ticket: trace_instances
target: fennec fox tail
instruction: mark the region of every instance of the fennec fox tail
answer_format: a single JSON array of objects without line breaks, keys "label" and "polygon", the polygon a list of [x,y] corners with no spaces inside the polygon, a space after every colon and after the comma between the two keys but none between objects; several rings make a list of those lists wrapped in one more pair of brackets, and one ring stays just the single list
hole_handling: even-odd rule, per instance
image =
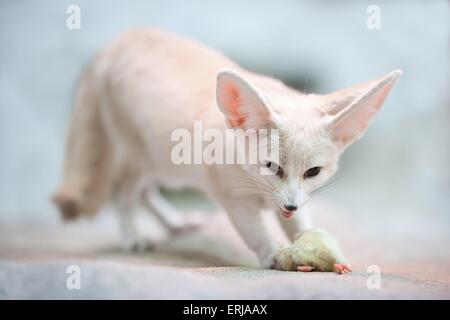
[{"label": "fennec fox tail", "polygon": [[101,121],[99,105],[92,77],[92,72],[89,67],[83,75],[76,92],[74,109],[71,118],[65,156],[64,174],[63,183],[52,199],[59,209],[63,220],[72,220],[77,218],[81,215],[92,215],[96,213],[107,195],[109,190],[109,171],[110,163],[108,159],[110,155],[110,146]]}]

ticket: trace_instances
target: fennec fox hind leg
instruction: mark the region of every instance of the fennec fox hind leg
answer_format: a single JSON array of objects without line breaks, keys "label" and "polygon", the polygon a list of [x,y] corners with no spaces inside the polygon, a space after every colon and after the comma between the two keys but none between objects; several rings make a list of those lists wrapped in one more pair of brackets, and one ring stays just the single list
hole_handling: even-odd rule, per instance
[{"label": "fennec fox hind leg", "polygon": [[160,223],[173,235],[175,235],[181,232],[186,231],[199,226],[198,222],[188,220],[161,194],[160,187],[156,184],[145,190],[142,196],[142,201],[147,210],[154,214]]},{"label": "fennec fox hind leg", "polygon": [[140,203],[140,197],[142,193],[142,183],[139,179],[139,174],[134,168],[134,166],[127,164],[122,170],[116,182],[116,192],[114,204],[115,204],[115,209],[118,216],[123,240],[122,245],[125,250],[130,251],[142,251],[151,249],[155,246],[150,240],[141,236],[136,225],[136,215],[138,206]]},{"label": "fennec fox hind leg", "polygon": [[156,245],[151,240],[142,236],[139,231],[136,224],[136,211],[139,205],[143,204],[144,208],[150,213],[154,215],[163,227],[167,229],[171,236],[175,236],[181,232],[190,230],[198,226],[195,222],[189,221],[167,200],[161,194],[158,187],[143,188],[141,183],[136,180],[127,181],[122,179],[115,202],[123,238],[123,246],[125,250],[139,252],[153,249]]},{"label": "fennec fox hind leg", "polygon": [[137,230],[135,218],[136,201],[138,198],[135,194],[131,194],[127,192],[123,192],[119,194],[116,200],[117,209],[117,213],[119,217],[120,225],[123,237],[123,241],[122,244],[125,250],[130,251],[142,251],[154,248],[152,241],[141,237],[138,230]]},{"label": "fennec fox hind leg", "polygon": [[136,225],[136,210],[138,206],[143,205],[144,209],[155,216],[162,226],[167,229],[172,237],[182,231],[190,229],[196,225],[190,222],[166,199],[161,195],[159,187],[156,182],[147,180],[140,178],[143,176],[139,169],[139,165],[130,161],[124,161],[122,168],[116,182],[117,192],[115,202],[123,237],[123,247],[129,251],[142,251],[151,249],[155,246],[150,240],[141,236]]}]

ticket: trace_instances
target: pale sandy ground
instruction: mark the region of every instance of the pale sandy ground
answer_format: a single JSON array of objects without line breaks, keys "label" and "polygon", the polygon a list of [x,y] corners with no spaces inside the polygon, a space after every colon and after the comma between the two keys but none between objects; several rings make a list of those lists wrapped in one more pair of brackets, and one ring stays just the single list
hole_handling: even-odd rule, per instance
[{"label": "pale sandy ground", "polygon": [[[100,299],[259,299],[368,299],[434,298],[450,299],[450,262],[447,254],[425,255],[423,248],[411,248],[388,242],[382,237],[375,239],[356,231],[349,223],[323,214],[319,222],[337,234],[355,272],[345,275],[338,275],[331,273],[295,273],[260,269],[253,254],[247,250],[223,214],[216,214],[207,218],[205,224],[196,231],[181,235],[170,241],[164,241],[164,234],[155,230],[148,222],[143,228],[160,243],[154,251],[141,254],[126,254],[119,247],[119,237],[112,215],[105,214],[95,222],[83,222],[64,226],[58,223],[44,227],[2,228],[0,236],[0,298],[73,299],[87,298]],[[81,267],[81,290],[70,290],[66,289],[67,267],[74,264]],[[371,290],[366,286],[369,275],[366,271],[369,265],[377,265],[381,270],[381,290]],[[446,243],[437,244],[443,253],[447,251]],[[402,239],[405,244],[409,239]]]}]

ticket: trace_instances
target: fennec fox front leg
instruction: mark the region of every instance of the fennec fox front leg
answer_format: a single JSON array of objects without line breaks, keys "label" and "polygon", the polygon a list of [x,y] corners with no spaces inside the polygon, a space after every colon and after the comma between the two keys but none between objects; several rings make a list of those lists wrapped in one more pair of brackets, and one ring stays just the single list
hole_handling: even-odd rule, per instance
[{"label": "fennec fox front leg", "polygon": [[261,264],[264,268],[271,268],[274,262],[274,256],[277,250],[277,245],[271,236],[265,224],[263,217],[261,213],[260,206],[257,200],[250,200],[238,201],[226,200],[221,202],[222,207],[225,209],[233,225],[241,237],[250,249],[255,252],[258,257]]}]

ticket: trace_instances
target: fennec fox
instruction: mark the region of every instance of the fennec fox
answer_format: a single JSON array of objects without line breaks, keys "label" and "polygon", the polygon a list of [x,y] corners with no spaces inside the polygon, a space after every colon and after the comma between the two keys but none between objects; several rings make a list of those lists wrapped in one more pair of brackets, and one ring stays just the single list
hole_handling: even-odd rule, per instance
[{"label": "fennec fox", "polygon": [[[247,71],[218,52],[194,41],[161,30],[133,30],[123,35],[100,53],[83,74],[77,90],[67,146],[64,179],[54,199],[64,219],[68,220],[95,214],[106,201],[114,199],[120,216],[126,247],[137,249],[147,246],[137,234],[133,221],[133,211],[137,204],[142,204],[151,212],[171,231],[181,230],[186,222],[160,194],[160,186],[174,187],[189,186],[199,188],[224,209],[237,231],[246,243],[257,255],[263,267],[282,270],[350,272],[334,237],[320,229],[312,229],[306,205],[310,193],[324,184],[337,170],[338,159],[343,150],[362,135],[383,103],[401,72],[397,70],[375,80],[360,84],[326,95],[304,94],[286,86],[278,80]],[[176,165],[170,157],[175,143],[171,138],[172,131],[181,128],[193,131],[195,121],[200,120],[204,129],[213,128],[224,131],[228,128],[256,129],[277,128],[280,136],[279,163],[264,162],[252,165],[230,164],[214,164]],[[272,209],[277,215],[285,232],[294,243],[281,249],[269,235],[261,215],[261,209]],[[276,174],[261,177],[258,170],[260,166],[276,168]]]}]

